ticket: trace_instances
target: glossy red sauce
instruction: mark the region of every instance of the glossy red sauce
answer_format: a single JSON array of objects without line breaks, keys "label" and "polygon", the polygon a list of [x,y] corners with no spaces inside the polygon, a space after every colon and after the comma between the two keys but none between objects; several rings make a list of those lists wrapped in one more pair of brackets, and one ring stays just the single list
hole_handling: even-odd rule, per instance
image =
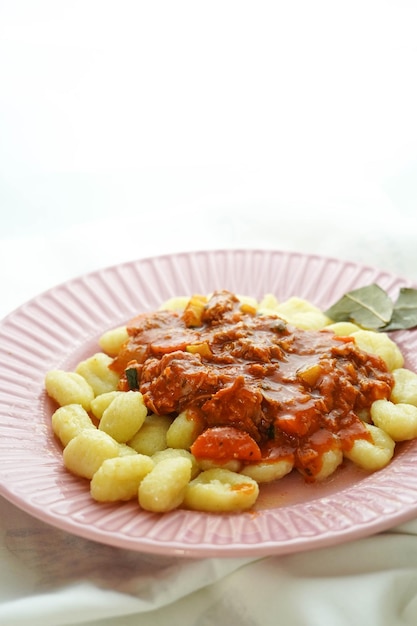
[{"label": "glossy red sauce", "polygon": [[[203,422],[207,443],[195,443],[199,456],[214,459],[239,458],[245,462],[291,458],[296,466],[312,476],[319,471],[323,452],[333,447],[349,449],[357,438],[370,438],[358,414],[377,399],[389,398],[394,381],[381,358],[364,352],[356,346],[352,338],[335,336],[331,331],[308,331],[297,329],[276,316],[261,316],[242,305],[234,293],[219,291],[197,312],[190,307],[184,312],[161,311],[139,315],[128,324],[129,339],[110,366],[121,375],[120,390],[130,389],[125,369],[134,369],[137,376],[137,385],[150,412],[174,416],[186,409],[192,410],[192,415]],[[244,442],[239,433],[246,433],[255,444],[253,455],[248,455],[248,441]],[[222,444],[218,433],[210,430],[224,427]]]}]

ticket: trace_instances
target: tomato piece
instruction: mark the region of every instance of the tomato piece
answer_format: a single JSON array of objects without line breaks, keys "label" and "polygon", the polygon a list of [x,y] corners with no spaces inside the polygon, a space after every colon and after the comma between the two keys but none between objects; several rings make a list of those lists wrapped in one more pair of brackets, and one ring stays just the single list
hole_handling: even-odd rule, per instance
[{"label": "tomato piece", "polygon": [[258,445],[250,435],[233,427],[225,426],[209,428],[199,435],[192,445],[190,449],[192,453],[196,458],[226,461],[234,459],[245,461],[257,461],[262,459],[261,451]]}]

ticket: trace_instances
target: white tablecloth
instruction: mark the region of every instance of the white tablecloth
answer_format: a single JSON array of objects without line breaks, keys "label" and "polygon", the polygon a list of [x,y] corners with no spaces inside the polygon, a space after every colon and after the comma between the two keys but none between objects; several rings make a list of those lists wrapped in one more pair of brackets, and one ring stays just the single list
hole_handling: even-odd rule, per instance
[{"label": "white tablecloth", "polygon": [[[0,3],[1,52],[0,141],[0,318],[40,292],[79,274],[135,258],[176,251],[221,248],[270,248],[319,253],[379,266],[417,282],[416,211],[417,200],[417,97],[414,78],[417,55],[415,32],[417,13],[413,2],[304,3],[242,2],[26,2]],[[0,503],[0,626],[142,625],[161,626],[174,621],[185,626],[240,623],[244,626],[351,626],[414,626],[417,622],[417,520],[379,535],[317,551],[258,559],[188,559],[155,557],[97,544],[49,527],[2,499]]]}]

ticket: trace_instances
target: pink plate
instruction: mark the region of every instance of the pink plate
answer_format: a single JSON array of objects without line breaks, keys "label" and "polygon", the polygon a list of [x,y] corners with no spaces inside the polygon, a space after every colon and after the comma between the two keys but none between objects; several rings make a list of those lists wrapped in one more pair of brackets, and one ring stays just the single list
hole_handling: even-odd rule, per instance
[{"label": "pink plate", "polygon": [[[306,486],[299,475],[293,474],[272,485],[263,487],[255,510],[247,513],[218,515],[178,510],[161,516],[142,511],[135,502],[123,504],[98,504],[90,498],[87,482],[74,477],[63,468],[61,448],[52,434],[50,420],[54,407],[44,392],[44,375],[51,368],[73,369],[79,360],[98,350],[97,339],[106,330],[122,324],[140,311],[151,310],[170,297],[224,288],[259,298],[270,291],[282,300],[294,295],[306,298],[322,308],[328,307],[348,290],[376,282],[395,298],[401,286],[411,286],[406,280],[381,270],[331,258],[288,252],[257,250],[221,250],[178,254],[138,260],[85,275],[45,292],[21,307],[5,319],[0,326],[0,493],[17,506],[47,523],[88,539],[141,552],[201,557],[238,556],[258,556],[287,553],[327,546],[376,533],[408,520],[417,515],[417,442],[398,445],[394,460],[384,470],[368,475],[347,464],[325,483]],[[407,367],[417,371],[417,331],[400,331],[393,336],[404,354]]]}]

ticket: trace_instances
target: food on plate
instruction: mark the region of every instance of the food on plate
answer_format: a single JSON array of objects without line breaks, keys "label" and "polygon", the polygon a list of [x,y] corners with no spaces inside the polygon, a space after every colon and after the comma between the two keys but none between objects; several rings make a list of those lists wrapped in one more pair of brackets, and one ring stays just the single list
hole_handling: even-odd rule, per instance
[{"label": "food on plate", "polygon": [[99,502],[137,499],[140,508],[159,514],[179,507],[210,512],[231,512],[251,509],[257,500],[261,484],[279,480],[295,470],[308,482],[327,481],[344,462],[352,462],[364,470],[374,472],[386,466],[393,457],[397,442],[417,438],[417,375],[405,367],[402,352],[387,333],[365,329],[348,320],[335,321],[306,299],[293,297],[281,302],[270,293],[260,301],[224,290],[208,295],[195,294],[166,301],[157,311],[140,313],[125,325],[105,332],[99,339],[100,351],[78,364],[73,373],[54,369],[44,379],[47,392],[59,406],[52,415],[52,428],[63,447],[63,463],[69,471],[90,481],[91,496]]}]

